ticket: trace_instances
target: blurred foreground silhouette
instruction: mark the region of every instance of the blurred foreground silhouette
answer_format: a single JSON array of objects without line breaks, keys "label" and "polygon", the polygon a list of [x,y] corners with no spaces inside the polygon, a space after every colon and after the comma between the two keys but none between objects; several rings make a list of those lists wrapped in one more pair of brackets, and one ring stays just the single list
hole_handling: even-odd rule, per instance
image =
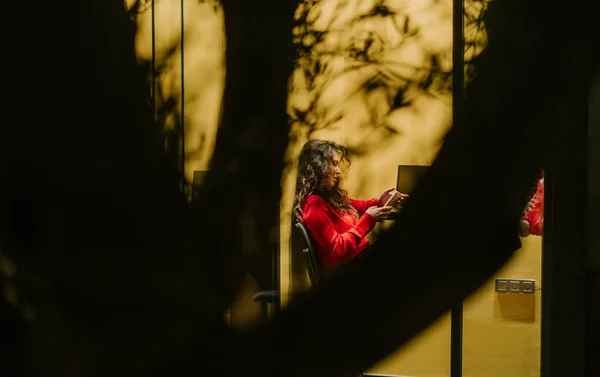
[{"label": "blurred foreground silhouette", "polygon": [[[586,1],[571,3],[568,8],[555,1],[493,1],[486,15],[489,45],[474,61],[477,75],[468,87],[462,119],[451,129],[435,163],[396,223],[380,238],[367,258],[295,301],[270,322],[237,333],[223,325],[222,313],[234,298],[248,265],[268,251],[270,232],[276,225],[281,176],[289,129],[286,111],[286,92],[294,54],[291,37],[295,1],[268,0],[261,3],[233,0],[223,2],[227,32],[227,73],[223,112],[210,172],[198,203],[191,207],[179,189],[179,170],[165,151],[164,133],[152,117],[147,84],[134,56],[134,26],[121,0],[89,0],[84,4],[11,2],[2,5],[2,70],[5,74],[0,132],[0,197],[2,272],[2,352],[1,376],[186,376],[190,375],[355,376],[395,350],[484,283],[518,249],[517,224],[532,183],[545,162],[546,144],[556,151],[577,106],[577,93],[595,59],[595,36]],[[488,211],[473,220],[472,211],[482,187],[486,187]],[[402,282],[425,277],[411,292],[402,288]]]}]

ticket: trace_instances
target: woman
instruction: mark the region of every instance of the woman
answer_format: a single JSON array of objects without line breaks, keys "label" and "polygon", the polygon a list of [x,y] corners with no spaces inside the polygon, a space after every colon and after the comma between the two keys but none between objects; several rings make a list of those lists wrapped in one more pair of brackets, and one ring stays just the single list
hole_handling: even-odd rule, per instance
[{"label": "woman", "polygon": [[[384,191],[380,197],[367,200],[357,200],[349,198],[346,191],[341,188],[342,171],[350,165],[346,148],[332,141],[312,140],[304,145],[299,157],[298,172],[294,205],[294,214],[296,221],[303,223],[312,236],[324,270],[328,273],[333,271],[341,264],[349,261],[365,249],[370,244],[366,237],[376,223],[385,219],[393,212],[394,207],[384,206],[396,189],[391,188]],[[402,199],[408,196],[401,194]]]},{"label": "woman", "polygon": [[531,235],[541,236],[543,232],[544,204],[544,176],[542,171],[542,177],[538,180],[535,194],[533,195],[528,204],[521,219],[521,236],[524,237]]}]

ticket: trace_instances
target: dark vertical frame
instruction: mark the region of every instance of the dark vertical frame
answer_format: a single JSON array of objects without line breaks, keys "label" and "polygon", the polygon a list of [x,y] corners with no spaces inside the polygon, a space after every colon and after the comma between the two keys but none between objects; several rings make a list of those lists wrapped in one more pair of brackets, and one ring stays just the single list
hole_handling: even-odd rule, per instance
[{"label": "dark vertical frame", "polygon": [[[277,219],[276,219],[274,231],[276,235],[272,243],[271,274],[271,284],[273,290],[279,292],[275,299],[274,306],[275,314],[281,310],[281,304],[280,263],[280,239],[281,235],[280,228],[280,212],[278,209],[277,214]],[[280,204],[279,202],[277,208],[280,209]]]},{"label": "dark vertical frame", "polygon": [[600,207],[600,65],[597,65],[594,70],[589,89],[588,112],[589,116],[588,121],[588,195],[588,228],[588,267],[591,271],[600,272],[600,232],[596,231],[600,228],[600,211],[596,210]]},{"label": "dark vertical frame", "polygon": [[588,247],[587,266],[588,270],[587,293],[586,357],[586,376],[600,376],[600,232],[596,231],[600,228],[600,170],[600,66],[597,65],[594,70],[590,87],[588,105],[589,109],[588,130],[588,214],[587,220],[588,238]]},{"label": "dark vertical frame", "polygon": [[541,376],[546,377],[585,377],[586,302],[587,214],[587,181],[588,85],[586,72],[571,72],[572,84],[563,103],[564,115],[560,114],[561,127],[553,127],[550,132],[561,133],[551,135],[547,151],[561,151],[561,153],[545,153],[548,157],[545,172],[545,205],[542,265],[542,277],[541,364]]},{"label": "dark vertical frame", "polygon": [[[452,24],[453,34],[452,60],[453,64],[452,73],[452,110],[453,124],[459,123],[461,118],[462,107],[464,96],[464,49],[465,45],[464,40],[464,0],[453,0],[453,20]],[[462,377],[463,343],[463,303],[461,302],[454,305],[451,310],[450,339],[450,377]]]},{"label": "dark vertical frame", "polygon": [[[180,42],[181,60],[180,64],[181,74],[181,108],[180,131],[181,164],[181,171],[182,177],[185,177],[185,91],[184,58],[184,13],[184,0],[180,0],[180,10],[181,14],[180,19]],[[185,185],[185,178],[183,178],[181,183]]]},{"label": "dark vertical frame", "polygon": [[151,104],[153,115],[153,117],[156,121],[156,64],[155,26],[155,0],[151,0],[151,54]]}]

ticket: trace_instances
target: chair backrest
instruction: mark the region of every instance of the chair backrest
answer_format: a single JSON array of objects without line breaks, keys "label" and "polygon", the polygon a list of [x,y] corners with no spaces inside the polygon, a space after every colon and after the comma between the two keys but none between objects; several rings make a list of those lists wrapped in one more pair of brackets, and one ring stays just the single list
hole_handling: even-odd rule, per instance
[{"label": "chair backrest", "polygon": [[309,232],[303,224],[297,221],[294,225],[295,231],[298,236],[297,239],[299,243],[299,247],[304,255],[310,279],[312,284],[315,285],[326,277],[326,275],[322,266],[319,255],[313,245],[312,238]]}]

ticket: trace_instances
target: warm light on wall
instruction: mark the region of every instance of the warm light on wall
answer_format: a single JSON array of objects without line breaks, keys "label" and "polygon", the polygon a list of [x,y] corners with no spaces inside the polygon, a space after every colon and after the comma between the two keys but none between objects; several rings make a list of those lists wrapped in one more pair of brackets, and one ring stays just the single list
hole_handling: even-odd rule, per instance
[{"label": "warm light on wall", "polygon": [[[150,0],[141,2],[137,20],[136,52],[140,62],[151,65],[154,58],[155,80],[155,102],[157,110],[157,117],[168,132],[177,133],[182,125],[184,129],[185,176],[188,182],[192,181],[194,170],[206,170],[213,152],[218,128],[225,80],[224,48],[225,42],[223,10],[217,1],[195,1],[165,0],[155,1],[153,10]],[[129,0],[128,5],[132,7],[136,0]],[[180,149],[180,144],[170,147]],[[183,29],[184,39],[180,37]]]}]

